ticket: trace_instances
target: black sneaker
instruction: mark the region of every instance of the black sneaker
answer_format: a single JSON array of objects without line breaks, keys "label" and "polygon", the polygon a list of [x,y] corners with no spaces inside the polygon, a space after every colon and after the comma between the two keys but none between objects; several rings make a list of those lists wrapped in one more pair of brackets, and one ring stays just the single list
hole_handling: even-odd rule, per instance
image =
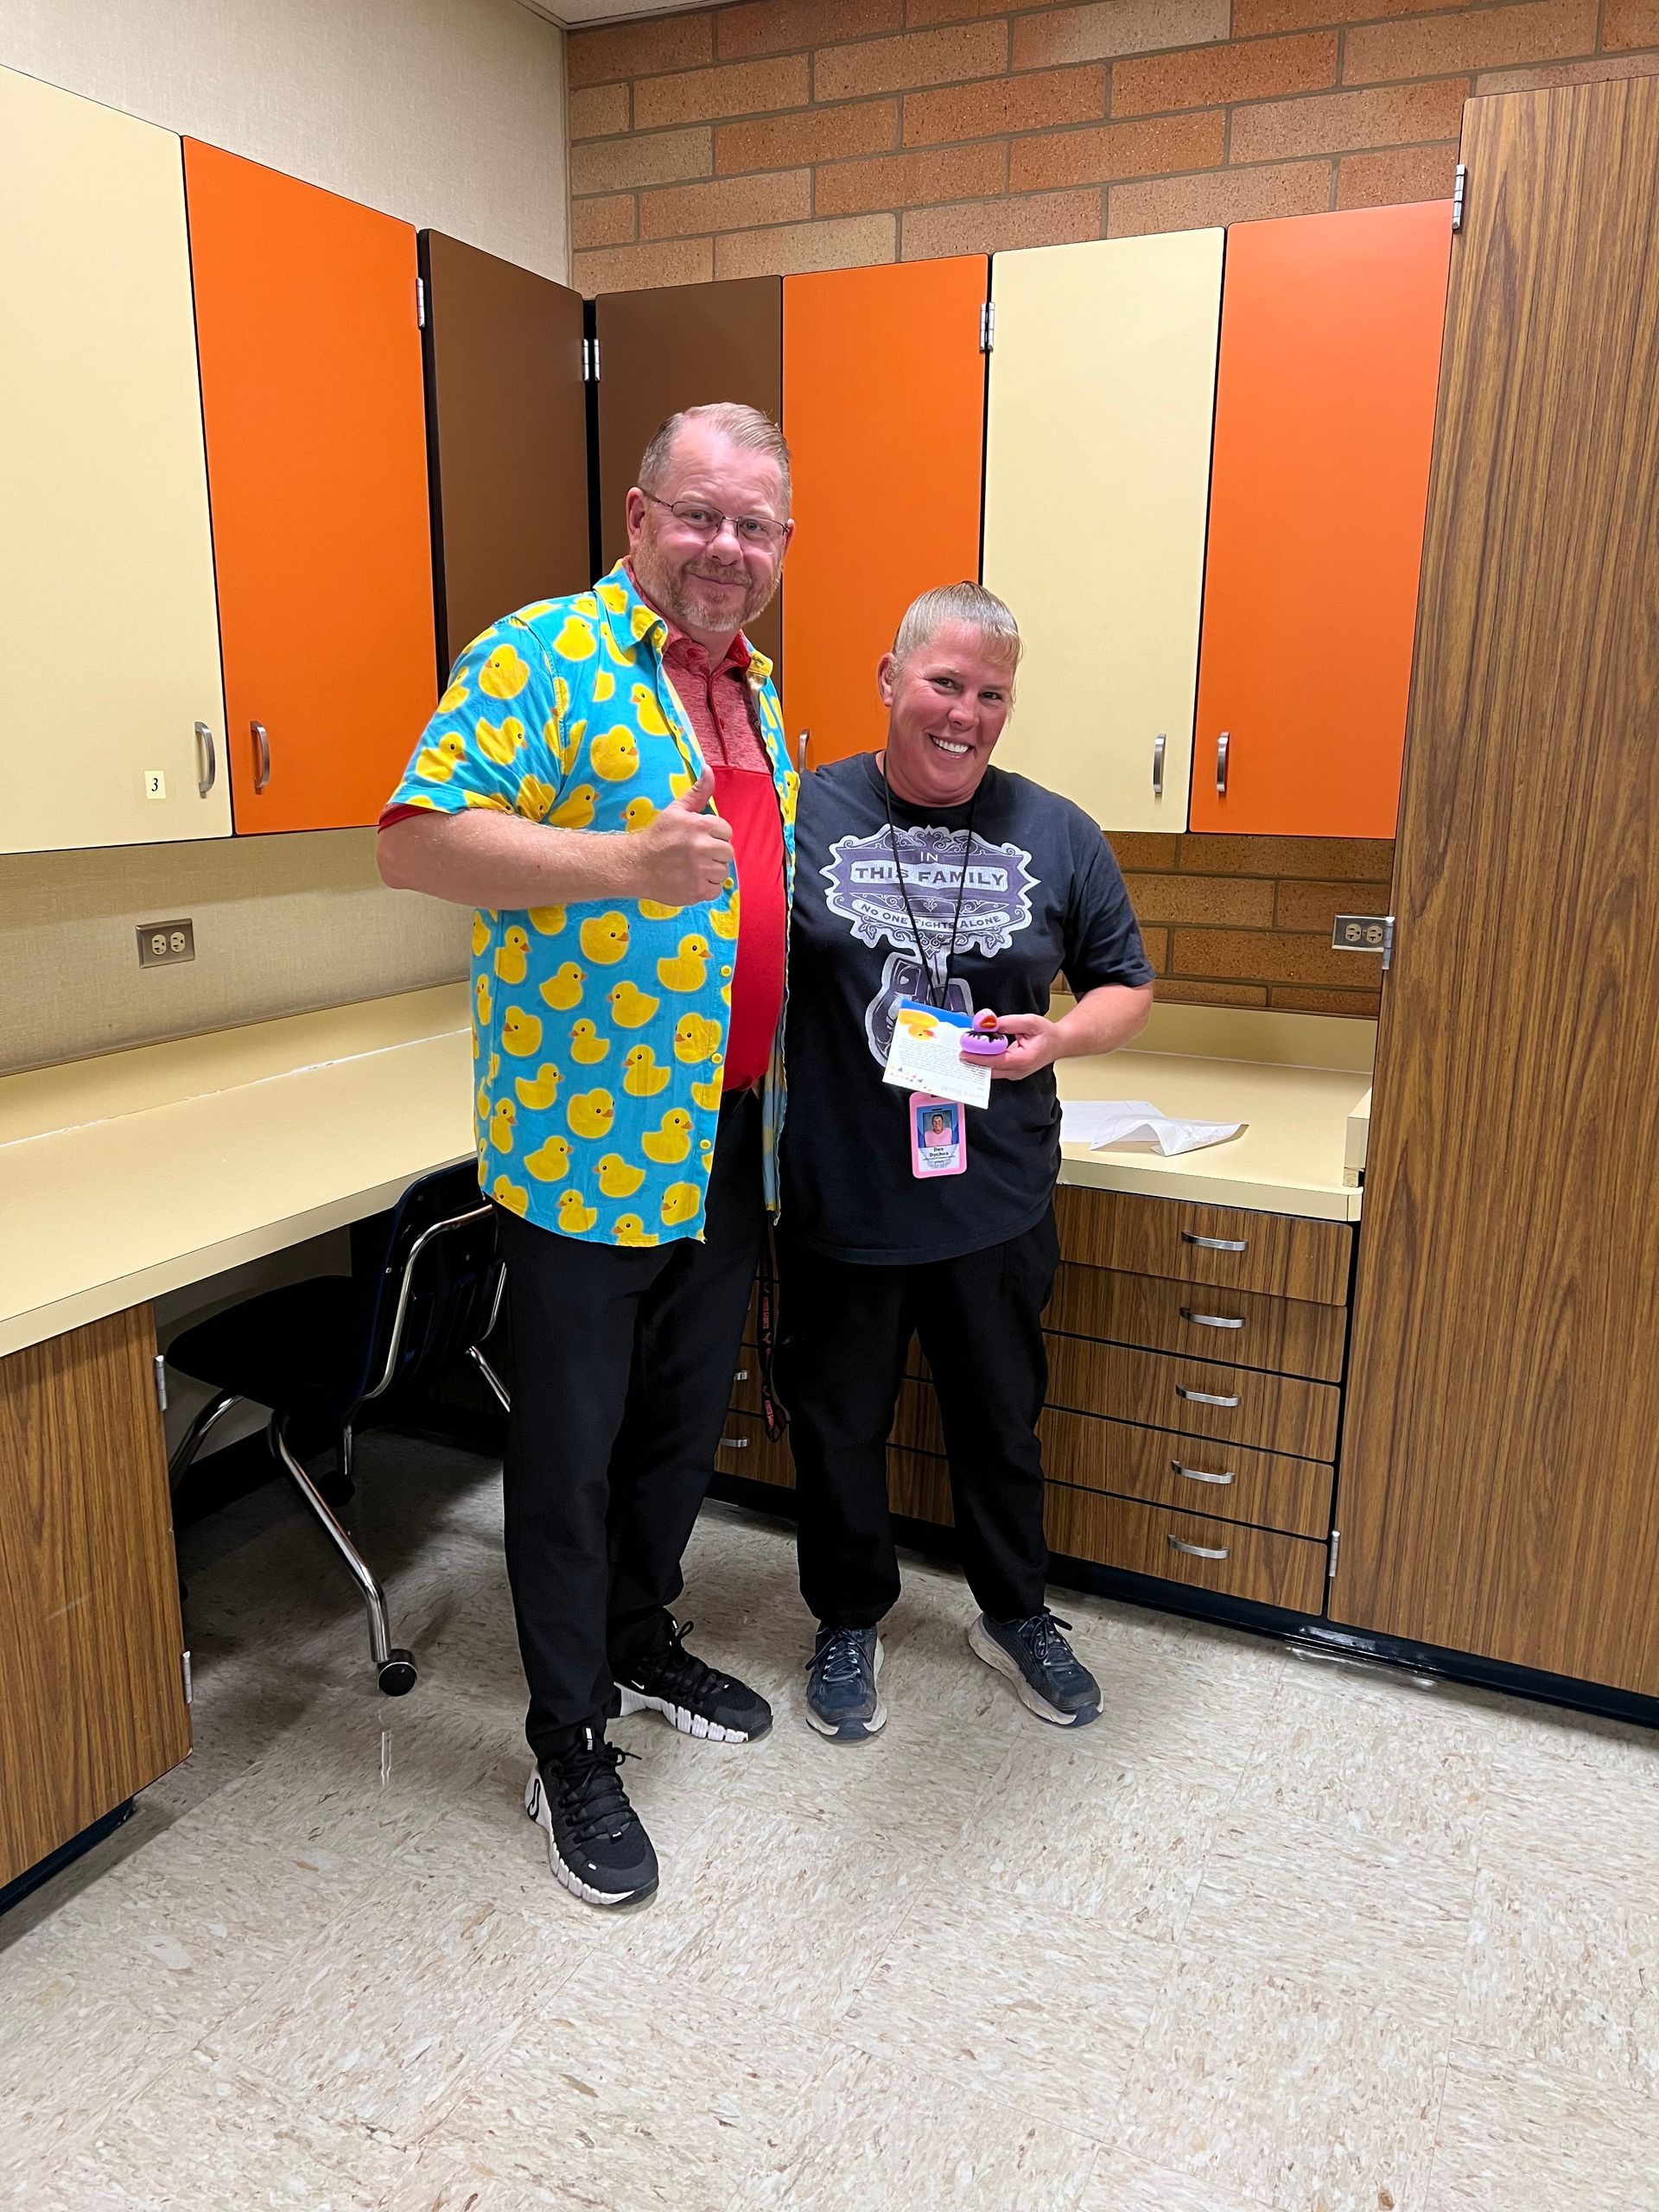
[{"label": "black sneaker", "polygon": [[726,1743],[747,1743],[766,1734],[773,1724],[771,1708],[762,1696],[735,1679],[710,1668],[684,1649],[684,1639],[695,1624],[672,1626],[667,1641],[654,1652],[615,1669],[618,1710],[621,1717],[645,1709],[660,1713],[677,1732],[699,1738]]},{"label": "black sneaker", "polygon": [[618,1770],[627,1753],[607,1743],[601,1732],[589,1726],[566,1749],[537,1764],[529,1778],[524,1799],[526,1815],[547,1832],[550,1868],[562,1885],[589,1904],[613,1907],[641,1902],[657,1891],[659,1872],[654,1849],[620,1783]]},{"label": "black sneaker", "polygon": [[818,1733],[833,1741],[865,1741],[885,1726],[887,1715],[876,1685],[884,1655],[876,1628],[819,1626],[808,1671],[806,1719]]},{"label": "black sneaker", "polygon": [[982,1613],[968,1630],[968,1643],[975,1654],[1012,1682],[1023,1703],[1043,1719],[1059,1726],[1084,1726],[1099,1718],[1100,1692],[1093,1675],[1076,1657],[1061,1630],[1070,1626],[1045,1609],[1028,1618],[1001,1624]]}]

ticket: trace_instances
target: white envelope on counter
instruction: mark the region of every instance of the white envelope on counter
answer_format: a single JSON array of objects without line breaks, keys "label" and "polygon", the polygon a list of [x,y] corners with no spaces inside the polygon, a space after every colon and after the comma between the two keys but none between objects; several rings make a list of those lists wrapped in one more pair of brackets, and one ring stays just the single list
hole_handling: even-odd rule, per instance
[{"label": "white envelope on counter", "polygon": [[1152,1103],[1144,1101],[1062,1101],[1061,1142],[1086,1144],[1092,1151],[1115,1144],[1154,1144],[1166,1157],[1225,1141],[1239,1134],[1248,1125],[1174,1119],[1162,1115]]}]

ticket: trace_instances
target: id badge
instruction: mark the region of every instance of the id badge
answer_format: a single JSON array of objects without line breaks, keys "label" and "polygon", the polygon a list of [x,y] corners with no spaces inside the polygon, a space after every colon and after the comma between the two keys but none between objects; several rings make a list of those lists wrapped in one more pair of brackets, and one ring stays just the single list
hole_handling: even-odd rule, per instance
[{"label": "id badge", "polygon": [[963,1174],[966,1170],[965,1111],[962,1103],[920,1091],[910,1094],[907,1106],[913,1176],[921,1179]]}]

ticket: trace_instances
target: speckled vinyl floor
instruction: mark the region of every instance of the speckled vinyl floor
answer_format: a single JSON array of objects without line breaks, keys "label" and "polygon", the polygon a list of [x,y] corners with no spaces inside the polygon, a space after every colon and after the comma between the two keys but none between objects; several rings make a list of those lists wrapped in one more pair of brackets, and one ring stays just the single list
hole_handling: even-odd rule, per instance
[{"label": "speckled vinyl floor", "polygon": [[786,1528],[710,1507],[688,1561],[696,1647],[766,1691],[778,1726],[753,1748],[690,1743],[645,1715],[622,1724],[632,1790],[663,1856],[661,1895],[635,1915],[607,1918],[562,1892],[519,1807],[521,1692],[499,1547],[497,1471],[470,1454],[381,1435],[361,1446],[357,1518],[424,1672],[407,1702],[381,1700],[365,1662],[360,1615],[321,1538],[275,1486],[185,1533],[198,1750],[104,1846],[0,1922],[0,2202],[37,2212],[505,2211],[549,2205],[627,2212],[1659,2212],[1659,1739],[1527,1706],[1319,1664],[1257,1640],[1080,1598],[1058,1600],[1106,1693],[1102,1722],[1073,1738],[1035,1722],[965,1649],[966,1591],[950,1570],[915,1560],[887,1635],[888,1730],[867,1748],[826,1746],[800,1718],[805,1631]]}]

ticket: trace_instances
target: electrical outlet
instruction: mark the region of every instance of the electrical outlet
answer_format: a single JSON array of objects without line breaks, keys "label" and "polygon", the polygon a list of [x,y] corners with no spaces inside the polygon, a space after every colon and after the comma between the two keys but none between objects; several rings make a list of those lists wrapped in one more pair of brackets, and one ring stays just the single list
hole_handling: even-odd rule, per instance
[{"label": "electrical outlet", "polygon": [[188,918],[139,925],[137,931],[140,967],[151,967],[191,961],[194,959],[194,927]]}]

